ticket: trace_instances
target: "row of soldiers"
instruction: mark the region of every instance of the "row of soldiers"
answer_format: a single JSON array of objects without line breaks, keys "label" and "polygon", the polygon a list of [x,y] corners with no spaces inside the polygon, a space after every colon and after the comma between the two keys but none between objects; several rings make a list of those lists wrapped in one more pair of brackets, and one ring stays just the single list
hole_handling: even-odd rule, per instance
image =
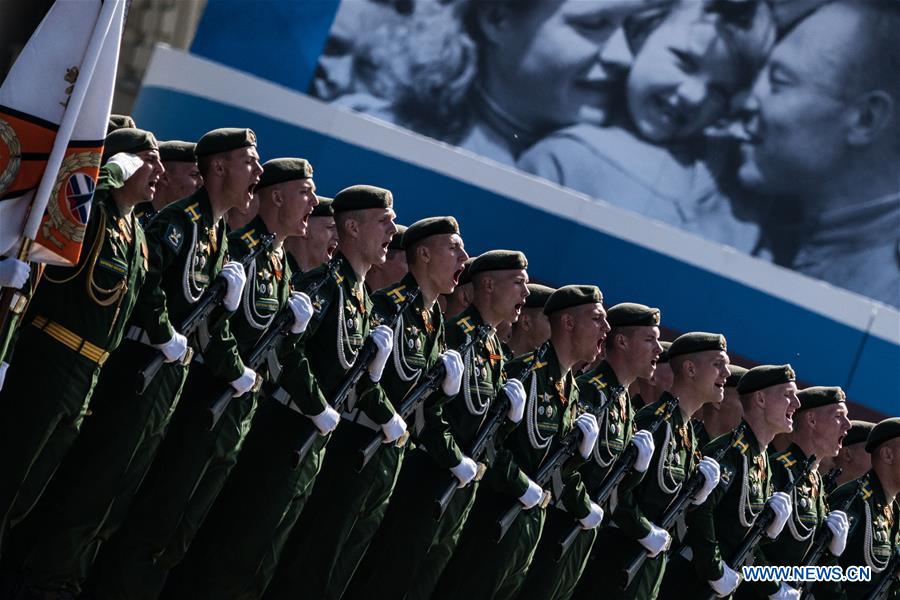
[{"label": "row of soldiers", "polygon": [[[519,251],[491,250],[470,259],[454,217],[434,217],[397,227],[391,191],[370,185],[353,185],[329,199],[318,196],[309,161],[281,157],[260,165],[253,131],[233,128],[212,130],[195,143],[163,142],[129,122],[109,133],[81,257],[75,268],[34,269],[9,257],[0,263],[2,285],[20,287],[0,372],[0,566],[3,597],[135,599],[344,598],[675,598],[699,596],[861,598],[892,585],[900,542],[900,418],[851,427],[842,389],[817,386],[799,390],[790,365],[731,366],[724,335],[697,331],[660,343],[661,310],[629,301],[606,308],[598,286],[568,285],[555,289],[529,282],[527,258]],[[795,581],[742,582],[742,565],[868,566],[872,580],[807,584]],[[829,482],[822,475],[851,450],[871,462],[845,460],[845,479]]]}]

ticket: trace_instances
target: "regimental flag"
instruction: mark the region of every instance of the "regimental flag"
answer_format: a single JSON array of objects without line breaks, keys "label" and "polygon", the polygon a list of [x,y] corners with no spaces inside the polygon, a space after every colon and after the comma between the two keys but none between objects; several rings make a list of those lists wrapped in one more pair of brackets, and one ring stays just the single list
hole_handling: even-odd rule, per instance
[{"label": "regimental flag", "polygon": [[15,255],[25,236],[34,240],[29,260],[54,264],[74,264],[78,261],[99,170],[107,124],[111,108],[126,0],[56,0],[20,55],[0,88],[0,255]]}]

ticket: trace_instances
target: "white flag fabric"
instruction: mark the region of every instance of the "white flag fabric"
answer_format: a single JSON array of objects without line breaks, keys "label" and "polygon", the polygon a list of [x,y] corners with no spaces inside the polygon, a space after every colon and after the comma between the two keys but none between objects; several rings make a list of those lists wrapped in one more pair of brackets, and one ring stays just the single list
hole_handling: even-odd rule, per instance
[{"label": "white flag fabric", "polygon": [[[16,61],[0,89],[0,255],[11,255],[20,247],[24,235],[35,240],[28,259],[53,264],[75,264],[78,260],[97,178],[112,100],[125,11],[125,0],[56,0]],[[34,201],[34,213],[29,219],[29,211]]]}]

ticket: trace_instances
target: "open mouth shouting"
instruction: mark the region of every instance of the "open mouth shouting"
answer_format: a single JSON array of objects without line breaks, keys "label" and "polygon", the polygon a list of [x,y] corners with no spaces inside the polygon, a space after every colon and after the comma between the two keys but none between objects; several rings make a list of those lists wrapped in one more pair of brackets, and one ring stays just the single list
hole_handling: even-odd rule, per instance
[{"label": "open mouth shouting", "polygon": [[337,247],[337,242],[332,242],[327,246],[326,251],[329,258],[329,259],[332,258],[335,251]]},{"label": "open mouth shouting", "polygon": [[461,276],[464,270],[465,269],[461,268],[454,272],[452,279],[453,279],[454,286],[458,284]]}]

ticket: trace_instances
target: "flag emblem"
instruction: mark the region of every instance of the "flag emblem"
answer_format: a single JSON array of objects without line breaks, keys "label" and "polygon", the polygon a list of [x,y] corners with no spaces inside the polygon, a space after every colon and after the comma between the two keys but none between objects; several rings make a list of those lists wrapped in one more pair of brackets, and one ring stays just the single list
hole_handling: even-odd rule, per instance
[{"label": "flag emblem", "polygon": [[94,182],[91,176],[82,172],[78,172],[71,175],[68,180],[66,187],[66,199],[69,211],[75,221],[81,224],[86,224],[89,214],[91,201],[95,186]]},{"label": "flag emblem", "polygon": [[8,189],[15,179],[18,174],[21,161],[21,147],[15,131],[11,125],[0,117],[0,196]]}]

